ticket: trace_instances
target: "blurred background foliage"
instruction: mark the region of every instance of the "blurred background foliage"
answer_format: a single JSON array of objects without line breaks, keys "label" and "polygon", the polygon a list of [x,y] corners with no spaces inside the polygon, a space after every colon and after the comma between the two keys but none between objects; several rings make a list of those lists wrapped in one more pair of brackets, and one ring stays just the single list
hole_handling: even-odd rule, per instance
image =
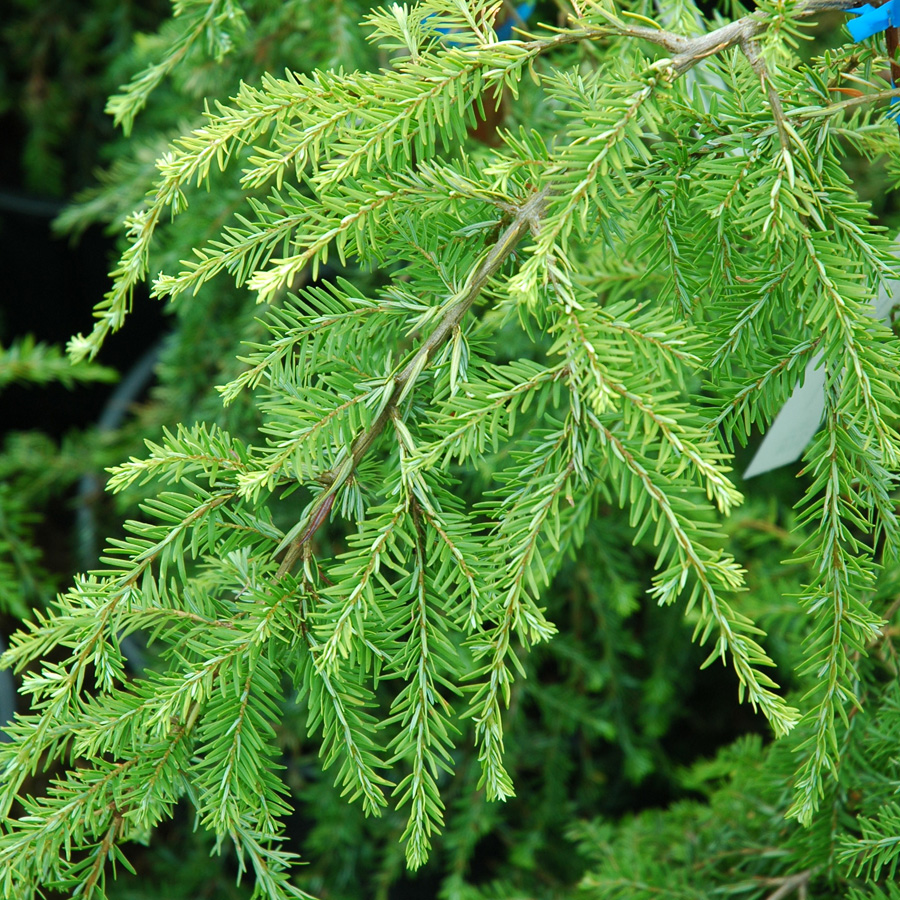
[{"label": "blurred background foliage", "polygon": [[[399,840],[405,821],[398,813],[373,821],[345,802],[319,766],[317,742],[307,738],[302,697],[286,705],[279,733],[295,810],[288,832],[308,863],[299,877],[303,888],[323,898],[633,898],[898,897],[893,870],[857,866],[856,843],[865,828],[859,817],[898,802],[900,703],[894,627],[861,665],[860,695],[870,702],[850,719],[845,767],[830,784],[824,815],[810,831],[784,819],[794,764],[788,744],[772,745],[763,720],[738,702],[731,669],[700,669],[703,657],[681,616],[640,601],[654,565],[649,544],[633,546],[625,515],[613,509],[592,524],[579,559],[567,563],[549,595],[548,617],[559,625],[560,635],[521,659],[528,678],[517,680],[508,716],[507,749],[519,796],[505,804],[489,804],[475,788],[480,772],[472,751],[460,751],[446,830],[429,865],[414,876],[406,872]],[[350,0],[250,0],[220,3],[221,28],[191,17],[208,4],[176,3],[180,18],[164,0],[6,0],[0,26],[0,230],[5,298],[0,316],[0,385],[7,410],[0,464],[0,637],[7,635],[78,571],[93,565],[99,541],[136,513],[135,495],[103,496],[103,468],[141,451],[143,439],[179,422],[216,422],[239,434],[253,434],[257,413],[248,399],[224,408],[213,388],[238,374],[240,345],[260,313],[253,298],[221,278],[206,287],[202,304],[183,301],[166,307],[139,295],[136,315],[95,364],[70,367],[55,346],[88,325],[91,307],[105,291],[105,270],[120,224],[145,195],[167,142],[199,124],[203,109],[269,72],[386,66],[359,26],[369,4]],[[793,600],[803,573],[781,563],[805,538],[792,511],[805,485],[788,469],[759,478],[727,526],[734,555],[749,567],[745,612],[766,629],[779,684],[801,691],[790,675],[801,658],[806,623]],[[240,898],[251,889],[235,886],[235,860],[211,855],[210,838],[194,832],[186,811],[132,857],[140,878],[122,878],[111,890],[115,898]],[[216,191],[191,200],[191,211],[157,241],[151,271],[171,270],[244,200],[236,177],[219,179]],[[888,227],[897,228],[888,172],[860,164],[854,173],[861,193]],[[882,610],[895,621],[900,572],[888,569],[878,587]],[[821,21],[810,55],[839,39],[840,14]],[[13,703],[11,676],[2,672],[3,717]],[[105,108],[114,112],[145,105],[138,115],[123,114],[128,139]],[[545,1],[535,16],[553,22],[560,10]],[[512,117],[533,117],[526,95]]]}]

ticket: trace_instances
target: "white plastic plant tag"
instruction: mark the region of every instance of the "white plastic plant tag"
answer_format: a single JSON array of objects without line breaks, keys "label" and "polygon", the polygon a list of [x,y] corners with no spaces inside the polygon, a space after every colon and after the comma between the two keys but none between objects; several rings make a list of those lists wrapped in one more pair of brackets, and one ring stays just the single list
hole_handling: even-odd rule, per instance
[{"label": "white plastic plant tag", "polygon": [[[747,479],[796,461],[801,455],[821,423],[824,411],[824,396],[825,370],[818,368],[822,354],[818,354],[807,364],[803,383],[796,388],[776,417],[743,476]],[[874,302],[874,316],[878,319],[887,319],[893,306],[900,301],[900,281],[891,281],[883,284]],[[900,256],[900,236],[897,237],[898,247],[894,254]]]},{"label": "white plastic plant tag", "polygon": [[790,463],[798,459],[820,425],[823,417],[825,398],[824,392],[825,378],[825,368],[817,368],[821,360],[821,354],[817,354],[807,365],[802,385],[798,385],[790,397],[779,412],[743,476],[747,479]]}]

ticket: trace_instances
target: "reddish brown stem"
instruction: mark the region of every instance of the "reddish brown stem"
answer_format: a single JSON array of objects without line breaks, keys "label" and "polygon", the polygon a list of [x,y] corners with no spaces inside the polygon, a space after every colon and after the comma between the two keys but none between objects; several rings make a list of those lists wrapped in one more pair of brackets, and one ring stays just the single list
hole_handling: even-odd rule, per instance
[{"label": "reddish brown stem", "polygon": [[[900,30],[896,27],[888,27],[885,33],[886,38],[887,54],[890,64],[892,86],[897,87],[900,83],[900,62],[897,61],[896,56],[897,50],[900,43]],[[900,130],[900,121],[898,121],[898,130]]]}]

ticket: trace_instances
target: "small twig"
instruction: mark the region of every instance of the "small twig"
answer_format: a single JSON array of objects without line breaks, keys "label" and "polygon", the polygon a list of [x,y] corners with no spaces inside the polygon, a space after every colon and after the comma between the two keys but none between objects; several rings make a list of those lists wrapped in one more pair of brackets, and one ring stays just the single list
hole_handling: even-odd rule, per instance
[{"label": "small twig", "polygon": [[896,98],[900,96],[900,87],[868,94],[864,94],[833,103],[818,109],[814,109],[794,114],[794,117],[804,120],[830,116],[843,109],[847,109],[857,106]]},{"label": "small twig", "polygon": [[83,885],[83,897],[90,899],[102,878],[105,865],[112,853],[115,845],[121,836],[123,828],[124,817],[117,809],[113,808],[113,816],[108,829],[101,841],[96,853],[95,859],[87,878]]},{"label": "small twig", "polygon": [[447,310],[433,331],[403,369],[393,379],[389,398],[372,424],[354,440],[347,455],[318,480],[329,486],[314,502],[299,536],[292,542],[276,574],[276,579],[280,579],[291,569],[317,530],[327,519],[338,491],[351,477],[382,431],[440,347],[450,338],[485,286],[501,267],[527,231],[537,229],[549,189],[545,188],[532,195],[516,208],[512,223],[504,230],[479,266],[472,272],[463,289],[448,305]]},{"label": "small twig", "polygon": [[761,83],[765,90],[782,147],[786,152],[790,153],[790,139],[786,125],[786,119],[780,96],[774,86],[765,63],[760,55],[756,42],[749,39],[741,42],[741,49],[754,71],[760,79]]},{"label": "small twig", "polygon": [[885,613],[883,617],[886,623],[886,627],[900,609],[900,596],[898,596],[891,604],[887,611]]},{"label": "small twig", "polygon": [[765,882],[770,884],[777,883],[780,885],[777,889],[767,896],[764,900],[781,900],[795,890],[801,898],[805,897],[807,884],[814,873],[814,869],[808,869],[793,875],[778,879],[765,879]]}]

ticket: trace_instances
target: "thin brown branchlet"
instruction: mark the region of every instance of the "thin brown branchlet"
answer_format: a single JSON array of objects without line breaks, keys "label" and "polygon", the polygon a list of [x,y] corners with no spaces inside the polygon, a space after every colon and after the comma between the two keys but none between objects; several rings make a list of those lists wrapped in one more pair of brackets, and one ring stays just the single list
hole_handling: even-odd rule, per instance
[{"label": "thin brown branchlet", "polygon": [[276,574],[278,580],[291,570],[316,532],[328,518],[338,491],[349,480],[410,391],[419,376],[429,364],[437,352],[451,337],[484,288],[507,260],[526,233],[538,231],[543,210],[550,191],[546,188],[533,193],[519,206],[510,208],[514,211],[512,221],[495,242],[481,262],[471,273],[463,289],[447,303],[446,310],[433,331],[401,371],[393,377],[389,397],[370,426],[356,437],[346,455],[330,470],[319,477],[319,482],[327,486],[312,505],[308,514],[298,528],[299,536],[291,542]]}]

